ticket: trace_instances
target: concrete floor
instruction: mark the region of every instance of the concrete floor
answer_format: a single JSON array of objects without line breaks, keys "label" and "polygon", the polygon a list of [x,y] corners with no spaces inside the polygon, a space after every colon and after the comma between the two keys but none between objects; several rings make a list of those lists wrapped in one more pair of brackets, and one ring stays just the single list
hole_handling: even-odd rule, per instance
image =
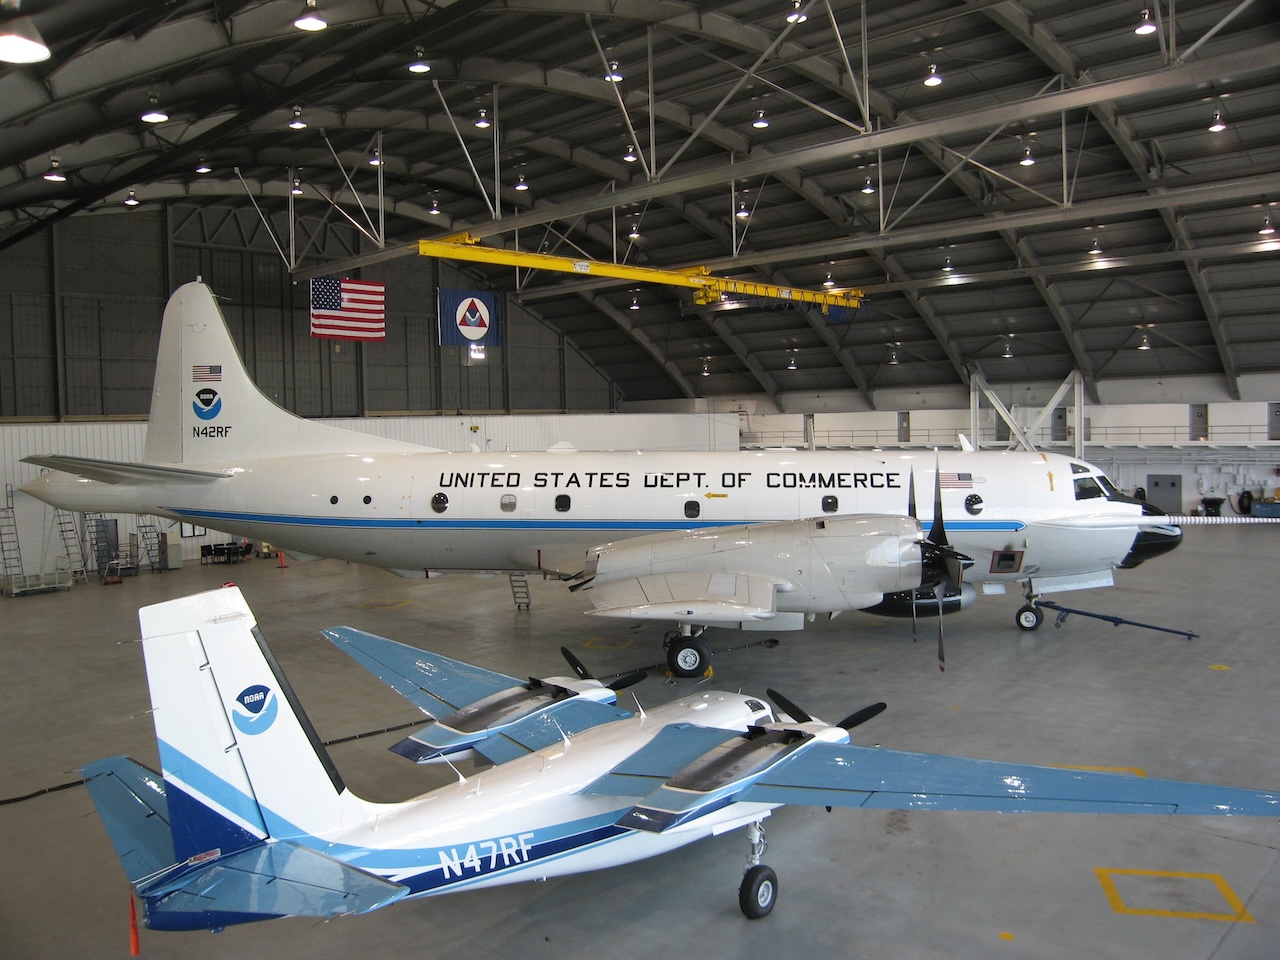
[{"label": "concrete floor", "polygon": [[[1018,816],[786,808],[770,818],[768,862],[780,875],[779,907],[765,921],[749,922],[739,914],[735,895],[748,848],[741,830],[644,863],[593,874],[399,904],[374,914],[324,923],[299,918],[231,928],[221,934],[141,932],[143,956],[322,958],[627,957],[656,948],[678,956],[1125,958],[1252,960],[1280,957],[1280,826],[1274,820],[1045,814]],[[740,647],[717,657],[713,685],[759,693],[773,685],[816,715],[834,720],[873,700],[886,699],[890,710],[854,733],[858,742],[1044,764],[1143,769],[1146,775],[1280,789],[1275,528],[1190,528],[1181,550],[1119,576],[1119,588],[1058,597],[1067,604],[1198,631],[1197,641],[1074,617],[1026,635],[1012,626],[1019,596],[989,597],[947,621],[948,671],[936,670],[932,637],[912,646],[909,623],[852,614],[781,638],[777,648],[749,644],[766,635],[716,632],[713,648]],[[331,560],[309,564],[254,560],[235,568],[194,565],[105,587],[95,582],[62,593],[0,600],[1,800],[73,781],[86,761],[118,753],[157,766],[136,622],[136,607],[217,586],[228,577],[239,583],[322,738],[329,740],[412,721],[417,715],[404,701],[317,635],[318,628],[345,623],[521,676],[567,673],[557,649],[567,644],[600,676],[657,661],[660,628],[581,617],[582,602],[557,583],[532,581],[532,610],[515,612],[506,580],[459,577],[423,584]],[[17,959],[127,956],[129,888],[84,788],[79,786],[0,806],[0,955]],[[440,782],[441,771],[415,767],[384,749],[404,733],[391,733],[333,746],[332,754],[353,790],[374,800],[402,799]],[[643,702],[658,703],[683,691],[652,678],[633,689]],[[1232,921],[1228,896],[1243,902],[1253,922]],[[1110,898],[1097,870],[1142,872],[1110,874]]]}]

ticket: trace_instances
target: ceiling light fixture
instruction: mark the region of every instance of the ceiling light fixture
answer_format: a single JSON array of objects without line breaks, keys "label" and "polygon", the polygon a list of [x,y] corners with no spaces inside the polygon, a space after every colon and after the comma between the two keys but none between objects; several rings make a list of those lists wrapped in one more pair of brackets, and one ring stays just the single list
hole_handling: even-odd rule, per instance
[{"label": "ceiling light fixture", "polygon": [[619,61],[614,60],[610,60],[608,64],[608,69],[603,78],[608,82],[615,83],[621,82],[624,78],[620,71]]},{"label": "ceiling light fixture", "polygon": [[633,144],[628,144],[622,159],[626,162],[633,163],[637,161],[638,157]]},{"label": "ceiling light fixture", "polygon": [[630,240],[637,240],[641,238],[639,222],[635,221],[631,226],[628,236]]},{"label": "ceiling light fixture", "polygon": [[1143,36],[1149,35],[1157,31],[1157,26],[1152,17],[1151,11],[1148,7],[1142,10],[1140,20],[1134,31],[1136,35]]},{"label": "ceiling light fixture", "polygon": [[1152,349],[1150,344],[1148,335],[1145,331],[1142,335],[1141,341],[1136,349],[1144,351]]},{"label": "ceiling light fixture", "polygon": [[786,22],[792,24],[799,24],[807,21],[807,15],[801,11],[802,0],[792,0],[792,8],[786,17]]},{"label": "ceiling light fixture", "polygon": [[899,360],[897,350],[891,348],[887,361],[888,365],[899,365]]},{"label": "ceiling light fixture", "polygon": [[755,116],[752,122],[752,126],[757,129],[769,128],[769,122],[766,116],[766,112],[762,109],[755,110]]},{"label": "ceiling light fixture", "polygon": [[154,93],[148,93],[148,109],[139,116],[141,120],[148,123],[155,124],[166,122],[169,118],[167,113],[160,108],[158,98]]},{"label": "ceiling light fixture", "polygon": [[1004,342],[1004,349],[1001,355],[1004,358],[1013,358],[1013,355],[1011,339],[1006,339]]},{"label": "ceiling light fixture", "polygon": [[305,0],[304,8],[299,16],[292,22],[296,28],[309,32],[314,32],[324,30],[328,24],[318,10],[317,0]]},{"label": "ceiling light fixture", "polygon": [[50,168],[42,177],[47,181],[61,183],[66,181],[66,176],[61,172],[58,158],[55,156],[50,156]]},{"label": "ceiling light fixture", "polygon": [[745,201],[740,201],[738,208],[735,213],[735,216],[739,219],[745,220],[751,215]]},{"label": "ceiling light fixture", "polygon": [[432,66],[424,59],[425,52],[423,47],[418,46],[414,48],[414,59],[407,66],[408,71],[415,74],[424,74],[430,72]]},{"label": "ceiling light fixture", "polygon": [[924,85],[928,87],[935,87],[942,84],[943,78],[936,63],[930,63],[923,81]]},{"label": "ceiling light fixture", "polygon": [[825,288],[829,289],[835,287],[835,282],[831,272],[827,272],[826,277],[822,284]]},{"label": "ceiling light fixture", "polygon": [[[27,16],[18,16],[0,25],[0,61],[17,64],[38,62],[46,60],[51,56],[50,51],[32,20]],[[19,3],[3,3],[5,13],[20,10]]]},{"label": "ceiling light fixture", "polygon": [[952,272],[954,269],[951,258],[947,256],[943,268],[944,272]]},{"label": "ceiling light fixture", "polygon": [[482,129],[486,129],[491,126],[491,122],[487,116],[487,110],[482,108],[478,112],[477,118],[474,122],[475,127]]},{"label": "ceiling light fixture", "polygon": [[861,191],[863,194],[870,195],[874,194],[876,190],[871,178],[867,177]]},{"label": "ceiling light fixture", "polygon": [[291,194],[295,196],[301,196],[303,193],[303,189],[300,183],[300,179],[296,177],[292,179]]},{"label": "ceiling light fixture", "polygon": [[1212,121],[1208,128],[1209,132],[1218,133],[1225,131],[1227,125],[1224,120],[1220,110],[1215,110]]},{"label": "ceiling light fixture", "polygon": [[440,208],[438,199],[434,194],[431,198],[430,206],[428,210],[428,214],[434,216],[439,216],[442,212]]},{"label": "ceiling light fixture", "polygon": [[1033,155],[1031,144],[1025,144],[1023,150],[1023,155],[1019,162],[1020,165],[1027,167],[1035,165],[1036,161]]},{"label": "ceiling light fixture", "polygon": [[522,192],[529,190],[529,184],[527,183],[523,174],[519,174],[514,185],[514,190]]},{"label": "ceiling light fixture", "polygon": [[701,376],[706,377],[710,376],[709,361],[704,361],[701,371]]},{"label": "ceiling light fixture", "polygon": [[1090,248],[1089,253],[1094,256],[1098,256],[1102,254],[1102,250],[1099,239],[1094,235],[1092,247]]},{"label": "ceiling light fixture", "polygon": [[797,369],[797,363],[796,359],[794,355],[792,355],[789,360],[787,367],[787,369],[793,371]]},{"label": "ceiling light fixture", "polygon": [[1264,218],[1264,222],[1258,231],[1258,234],[1262,236],[1269,236],[1275,233],[1275,229],[1268,211]]},{"label": "ceiling light fixture", "polygon": [[380,149],[375,148],[368,161],[369,165],[377,167],[383,165],[383,159],[380,153]]},{"label": "ceiling light fixture", "polygon": [[212,172],[212,167],[207,162],[204,156],[202,154],[195,169],[195,173],[202,175]]},{"label": "ceiling light fixture", "polygon": [[288,123],[288,127],[294,130],[301,130],[307,128],[307,123],[303,116],[303,112],[300,105],[294,105],[292,113],[292,118]]},{"label": "ceiling light fixture", "polygon": [[126,206],[133,207],[139,205],[140,201],[136,196],[134,189],[130,188],[127,193],[127,195],[123,202]]},{"label": "ceiling light fixture", "polygon": [[631,300],[628,310],[637,311],[641,308],[638,302],[638,298],[634,297]]}]

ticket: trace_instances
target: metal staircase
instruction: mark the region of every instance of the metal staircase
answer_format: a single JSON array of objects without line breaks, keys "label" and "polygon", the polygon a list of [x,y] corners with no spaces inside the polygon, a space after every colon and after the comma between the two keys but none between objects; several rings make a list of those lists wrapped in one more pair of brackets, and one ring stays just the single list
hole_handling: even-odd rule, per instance
[{"label": "metal staircase", "polygon": [[0,512],[0,562],[3,580],[3,591],[14,597],[24,594],[52,591],[61,588],[70,588],[72,582],[70,571],[63,567],[50,572],[30,575],[25,573],[21,554],[14,500],[14,488],[12,484],[6,484],[4,508]]},{"label": "metal staircase", "polygon": [[509,573],[509,582],[515,604],[517,610],[530,610],[531,596],[527,576],[523,573]]},{"label": "metal staircase", "polygon": [[157,572],[165,568],[161,556],[161,535],[159,529],[153,524],[140,524],[138,526],[140,546],[140,555],[135,559],[138,564],[147,563],[151,572]]},{"label": "metal staircase", "polygon": [[55,518],[72,582],[87,582],[87,558],[76,525],[74,516],[71,512],[57,509]]}]

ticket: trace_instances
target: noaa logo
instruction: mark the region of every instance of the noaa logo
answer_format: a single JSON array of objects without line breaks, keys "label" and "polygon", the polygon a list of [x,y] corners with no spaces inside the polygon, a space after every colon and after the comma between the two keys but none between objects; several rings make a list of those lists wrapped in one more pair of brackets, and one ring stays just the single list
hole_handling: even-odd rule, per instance
[{"label": "noaa logo", "polygon": [[249,735],[258,735],[270,728],[278,714],[278,698],[268,687],[258,684],[246,688],[234,699],[237,705],[231,712],[233,723],[240,732]]},{"label": "noaa logo", "polygon": [[491,320],[488,308],[483,302],[476,298],[470,297],[460,302],[455,313],[455,323],[461,334],[469,340],[476,341],[483,339],[489,333]]},{"label": "noaa logo", "polygon": [[196,399],[193,403],[193,409],[196,416],[203,420],[211,420],[220,414],[222,404],[219,395],[214,389],[206,387],[199,390],[196,394]]}]

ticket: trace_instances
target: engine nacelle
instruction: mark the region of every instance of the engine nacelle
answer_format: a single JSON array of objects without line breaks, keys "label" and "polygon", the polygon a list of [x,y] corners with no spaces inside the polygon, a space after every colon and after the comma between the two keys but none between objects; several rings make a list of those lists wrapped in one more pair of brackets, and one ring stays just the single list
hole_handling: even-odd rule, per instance
[{"label": "engine nacelle", "polygon": [[864,608],[879,602],[884,595],[913,589],[921,584],[922,565],[920,525],[912,518],[881,515],[854,515],[806,520],[771,522],[705,529],[682,534],[663,533],[601,545],[589,552],[584,576],[601,584],[624,579],[695,572],[706,574],[751,575],[774,583],[777,611],[782,612],[823,613]]},{"label": "engine nacelle", "polygon": [[[892,617],[910,617],[914,615],[919,618],[934,617],[938,615],[938,599],[930,587],[922,587],[918,589],[888,594],[876,605],[863,608],[865,612]],[[949,582],[941,600],[942,615],[954,613],[967,608],[976,600],[977,592],[971,583],[963,583],[958,585]]]}]

